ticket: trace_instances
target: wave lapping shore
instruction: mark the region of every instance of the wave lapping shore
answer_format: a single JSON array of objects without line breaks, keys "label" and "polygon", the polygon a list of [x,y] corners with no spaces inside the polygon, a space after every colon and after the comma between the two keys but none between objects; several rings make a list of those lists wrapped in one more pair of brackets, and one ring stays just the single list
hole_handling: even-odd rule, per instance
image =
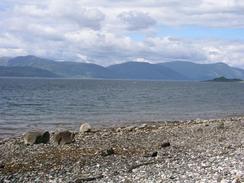
[{"label": "wave lapping shore", "polygon": [[155,182],[212,182],[210,183],[219,182],[244,182],[244,117],[229,118],[214,120],[199,120],[168,122],[157,122],[142,124],[134,124],[123,127],[94,129],[83,134],[76,132],[74,143],[63,145],[56,145],[51,141],[47,144],[37,144],[26,146],[23,141],[23,137],[16,137],[5,139],[0,142],[0,182],[73,182],[77,183],[84,182],[138,182],[142,183]]}]

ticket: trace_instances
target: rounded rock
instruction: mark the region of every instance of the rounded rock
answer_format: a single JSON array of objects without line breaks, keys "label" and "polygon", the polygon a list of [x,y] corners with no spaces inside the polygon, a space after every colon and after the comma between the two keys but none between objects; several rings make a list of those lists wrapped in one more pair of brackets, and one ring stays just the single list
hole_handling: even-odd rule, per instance
[{"label": "rounded rock", "polygon": [[83,123],[85,124],[81,124],[80,129],[80,133],[83,133],[91,131],[91,125],[87,123]]},{"label": "rounded rock", "polygon": [[40,131],[28,131],[30,132],[26,132],[24,135],[24,144],[29,145],[44,143],[45,144],[49,142],[50,138],[50,133],[47,131],[44,132]]},{"label": "rounded rock", "polygon": [[55,144],[60,145],[69,144],[73,142],[74,142],[74,140],[75,134],[69,131],[60,131],[62,132],[57,132],[54,134],[54,138],[53,139]]}]

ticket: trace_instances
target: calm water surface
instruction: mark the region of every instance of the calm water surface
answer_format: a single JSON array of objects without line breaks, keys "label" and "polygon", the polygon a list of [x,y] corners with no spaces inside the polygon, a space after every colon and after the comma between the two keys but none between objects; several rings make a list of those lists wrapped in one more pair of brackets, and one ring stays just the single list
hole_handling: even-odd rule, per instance
[{"label": "calm water surface", "polygon": [[41,128],[52,129],[61,127],[74,129],[78,129],[80,122],[87,121],[99,126],[108,125],[115,125],[119,123],[127,122],[190,119],[197,118],[211,118],[224,117],[232,115],[244,115],[244,83],[217,83],[195,82],[176,82],[154,81],[120,81],[98,80],[44,79],[22,79],[0,78],[0,136],[6,136],[21,133],[27,129]]}]

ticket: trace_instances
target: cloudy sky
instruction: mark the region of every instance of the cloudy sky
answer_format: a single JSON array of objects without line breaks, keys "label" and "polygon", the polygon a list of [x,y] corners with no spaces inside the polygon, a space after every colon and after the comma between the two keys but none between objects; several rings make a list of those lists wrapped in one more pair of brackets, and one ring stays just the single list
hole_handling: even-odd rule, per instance
[{"label": "cloudy sky", "polygon": [[234,66],[244,68],[244,0],[238,0],[132,0],[99,0],[97,1],[84,0],[0,0],[0,56],[34,55],[59,60],[88,62],[104,65],[108,65],[128,61],[146,61],[154,63],[176,60],[189,61],[200,63],[205,63],[224,62]]}]

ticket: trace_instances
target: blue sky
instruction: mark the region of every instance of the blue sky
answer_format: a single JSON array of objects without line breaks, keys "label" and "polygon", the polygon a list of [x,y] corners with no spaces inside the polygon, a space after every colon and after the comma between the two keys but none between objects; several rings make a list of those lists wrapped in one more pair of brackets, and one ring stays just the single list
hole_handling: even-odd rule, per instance
[{"label": "blue sky", "polygon": [[[242,28],[225,28],[227,27],[221,28],[205,27],[201,26],[197,26],[191,25],[193,26],[176,26],[178,27],[172,26],[158,26],[154,34],[154,36],[163,37],[172,37],[186,39],[197,39],[214,40],[218,39],[231,41],[244,41],[244,29]],[[143,41],[147,35],[146,33],[142,32],[133,32],[128,34],[131,38],[137,41]]]},{"label": "blue sky", "polygon": [[162,26],[158,28],[157,35],[160,36],[169,36],[181,38],[196,39],[213,39],[232,40],[243,40],[244,38],[244,29],[242,28],[216,28],[204,27],[196,26],[192,25],[194,26],[182,26],[178,27]]},{"label": "blue sky", "polygon": [[117,1],[105,0],[100,0],[96,2],[88,0],[78,0],[74,1],[66,0],[1,0],[0,5],[0,56],[34,55],[59,60],[69,60],[81,62],[90,62],[102,65],[109,65],[124,62],[129,60],[140,61],[147,61],[153,63],[162,62],[172,60],[187,60],[192,62],[205,63],[223,62],[236,67],[244,67],[244,1],[238,0],[187,0],[183,1],[179,0],[136,0],[132,1],[124,0]]}]

